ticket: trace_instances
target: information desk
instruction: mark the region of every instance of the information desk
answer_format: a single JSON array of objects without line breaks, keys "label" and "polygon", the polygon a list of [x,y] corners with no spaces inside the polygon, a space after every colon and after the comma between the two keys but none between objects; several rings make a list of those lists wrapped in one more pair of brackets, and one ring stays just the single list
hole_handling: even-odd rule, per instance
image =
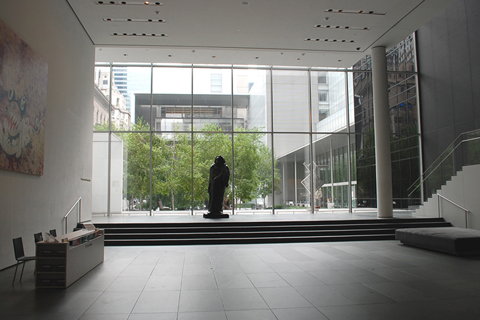
[{"label": "information desk", "polygon": [[58,242],[41,241],[36,244],[36,288],[66,288],[98,265],[104,261],[104,234],[103,230],[94,230],[90,231],[84,230],[80,230],[57,237]]}]

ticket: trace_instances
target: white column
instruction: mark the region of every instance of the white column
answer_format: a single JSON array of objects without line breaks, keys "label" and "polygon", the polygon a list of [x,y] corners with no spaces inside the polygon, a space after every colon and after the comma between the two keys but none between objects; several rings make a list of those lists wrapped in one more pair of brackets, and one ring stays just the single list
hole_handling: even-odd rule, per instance
[{"label": "white column", "polygon": [[374,118],[375,138],[376,181],[377,193],[377,218],[393,218],[393,212],[392,182],[391,161],[390,138],[390,121],[389,112],[386,52],[385,47],[374,47],[372,50],[372,69],[373,91]]}]

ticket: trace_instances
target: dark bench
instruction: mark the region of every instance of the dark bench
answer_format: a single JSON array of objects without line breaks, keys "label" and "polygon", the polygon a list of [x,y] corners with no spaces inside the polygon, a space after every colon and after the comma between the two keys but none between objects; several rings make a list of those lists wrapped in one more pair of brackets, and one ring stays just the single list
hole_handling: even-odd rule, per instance
[{"label": "dark bench", "polygon": [[396,239],[401,241],[403,244],[431,250],[456,255],[476,255],[480,254],[480,230],[451,227],[441,227],[439,228],[418,228],[398,229],[395,231]]}]

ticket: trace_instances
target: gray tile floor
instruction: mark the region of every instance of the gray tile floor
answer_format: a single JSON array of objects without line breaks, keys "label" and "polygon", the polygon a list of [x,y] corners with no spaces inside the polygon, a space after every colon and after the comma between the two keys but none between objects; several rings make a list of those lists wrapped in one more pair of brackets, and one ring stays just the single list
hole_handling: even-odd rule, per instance
[{"label": "gray tile floor", "polygon": [[66,289],[34,289],[33,263],[27,264],[22,282],[12,287],[13,267],[0,272],[0,319],[124,320],[177,319],[213,320],[284,319],[290,320],[319,319],[341,320],[412,319],[480,319],[480,257],[461,258],[405,246],[395,241],[244,245],[145,247],[105,247],[105,262]]}]

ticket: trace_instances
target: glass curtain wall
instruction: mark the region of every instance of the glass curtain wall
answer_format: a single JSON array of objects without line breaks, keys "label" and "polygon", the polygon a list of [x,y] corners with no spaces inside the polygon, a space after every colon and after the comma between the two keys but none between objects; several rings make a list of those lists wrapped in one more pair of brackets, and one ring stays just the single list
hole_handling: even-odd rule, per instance
[{"label": "glass curtain wall", "polygon": [[[225,210],[232,214],[313,213],[318,211],[376,206],[373,114],[370,61],[368,57],[350,70],[340,70],[289,68],[201,65],[132,65],[98,64],[95,69],[93,195],[93,213],[204,214],[208,203],[209,170],[217,155],[223,155],[232,174],[225,198]],[[406,208],[417,200],[407,196],[407,189],[419,175],[419,138],[414,55],[409,55],[409,43],[404,43],[389,55],[389,74],[392,141],[392,161],[395,207]]]},{"label": "glass curtain wall", "polygon": [[[420,131],[417,88],[417,82],[414,39],[413,34],[387,53],[387,63],[389,94],[392,172],[394,208],[405,208],[421,204],[421,189],[416,189],[411,195],[408,191],[421,173]],[[371,72],[371,60],[369,56],[354,65],[353,79],[355,116],[355,142],[356,156],[357,206],[376,207],[375,151],[373,116],[373,98]]]}]

